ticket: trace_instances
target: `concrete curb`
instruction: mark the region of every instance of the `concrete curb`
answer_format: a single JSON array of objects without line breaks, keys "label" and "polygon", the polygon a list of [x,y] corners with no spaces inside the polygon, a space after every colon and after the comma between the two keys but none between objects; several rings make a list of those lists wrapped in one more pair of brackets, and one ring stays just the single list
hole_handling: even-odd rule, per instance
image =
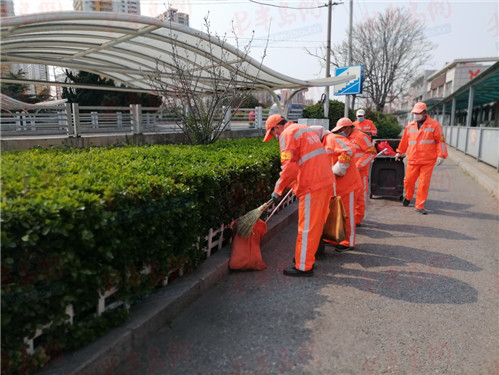
[{"label": "concrete curb", "polygon": [[[171,284],[151,296],[133,310],[130,319],[123,325],[112,330],[94,342],[79,350],[71,353],[64,353],[62,361],[56,365],[50,365],[39,374],[63,375],[94,375],[103,373],[109,366],[124,360],[129,353],[144,344],[150,334],[156,332],[181,313],[181,311],[198,298],[208,289],[212,287],[229,273],[228,265],[231,249],[230,245],[223,248],[209,258],[196,270],[191,275],[176,280]],[[267,224],[267,231],[261,239],[261,245],[267,242],[277,233],[292,222],[297,220],[298,214],[298,202],[294,202],[283,209],[269,220]]]},{"label": "concrete curb", "polygon": [[493,198],[499,199],[499,173],[492,166],[482,163],[471,157],[457,150],[449,148],[448,149],[449,154],[449,158],[453,160],[460,168],[474,179],[479,184],[486,189]]}]

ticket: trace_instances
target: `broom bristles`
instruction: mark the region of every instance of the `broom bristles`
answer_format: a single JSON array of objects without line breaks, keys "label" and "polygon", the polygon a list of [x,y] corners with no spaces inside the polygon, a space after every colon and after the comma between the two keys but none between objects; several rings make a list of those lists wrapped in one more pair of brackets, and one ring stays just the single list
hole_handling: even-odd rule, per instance
[{"label": "broom bristles", "polygon": [[272,204],[272,199],[257,208],[249,212],[240,218],[237,222],[237,233],[240,237],[247,238],[250,236],[256,223],[257,223],[260,217],[267,208]]}]

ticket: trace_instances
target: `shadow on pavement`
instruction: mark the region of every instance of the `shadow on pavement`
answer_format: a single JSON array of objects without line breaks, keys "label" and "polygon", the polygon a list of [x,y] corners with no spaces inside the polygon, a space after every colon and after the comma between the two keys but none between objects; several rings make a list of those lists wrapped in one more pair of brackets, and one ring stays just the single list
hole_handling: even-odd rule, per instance
[{"label": "shadow on pavement", "polygon": [[338,255],[331,247],[326,247],[326,259],[319,261],[324,275],[328,277],[328,281],[340,286],[351,286],[367,293],[372,293],[394,299],[402,300],[413,303],[448,304],[469,304],[477,301],[478,293],[476,289],[454,277],[453,271],[462,271],[477,272],[482,269],[470,263],[453,256],[412,248],[381,245],[362,244],[354,251]]},{"label": "shadow on pavement", "polygon": [[456,240],[476,240],[476,238],[466,235],[460,232],[436,228],[433,226],[409,225],[405,224],[390,224],[388,228],[385,224],[373,222],[373,221],[366,220],[362,222],[362,226],[356,231],[361,235],[373,238],[381,238],[400,237],[400,235],[394,235],[393,232],[399,232],[408,234],[402,237],[416,237],[427,236],[430,232],[432,237]]}]

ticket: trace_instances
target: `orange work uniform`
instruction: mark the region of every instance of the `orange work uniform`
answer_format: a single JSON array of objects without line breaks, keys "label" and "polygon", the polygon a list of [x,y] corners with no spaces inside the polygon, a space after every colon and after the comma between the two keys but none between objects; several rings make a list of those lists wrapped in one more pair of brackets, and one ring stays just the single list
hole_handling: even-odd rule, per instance
[{"label": "orange work uniform", "polygon": [[355,151],[354,160],[359,172],[362,182],[362,186],[356,195],[355,210],[355,224],[359,225],[362,221],[365,215],[365,203],[368,199],[369,185],[369,172],[370,164],[376,156],[376,150],[371,141],[369,136],[356,128],[349,136],[348,138],[355,146]]},{"label": "orange work uniform", "polygon": [[364,132],[365,133],[369,133],[373,136],[377,136],[377,129],[373,122],[371,120],[365,119],[361,122],[357,120],[353,123],[356,129],[358,129]]},{"label": "orange work uniform", "polygon": [[347,238],[339,244],[349,247],[355,246],[355,236],[356,232],[355,223],[355,208],[354,210],[356,192],[362,188],[362,184],[359,172],[355,164],[354,158],[355,152],[355,145],[347,138],[339,134],[332,133],[326,135],[323,140],[324,147],[330,158],[330,167],[334,166],[336,162],[349,164],[344,176],[336,176],[336,195],[341,196],[347,216],[346,225]]},{"label": "orange work uniform", "polygon": [[424,209],[424,205],[428,194],[432,172],[438,157],[446,158],[448,153],[444,135],[442,133],[442,128],[439,122],[428,116],[419,129],[416,120],[409,123],[404,130],[403,136],[396,151],[401,154],[406,154],[407,160],[407,166],[404,181],[405,199],[410,200],[414,197],[416,180],[418,184],[415,207],[417,209]]},{"label": "orange work uniform", "polygon": [[324,225],[328,215],[330,198],[333,194],[333,185],[335,181],[335,176],[331,169],[329,158],[324,149],[318,134],[307,126],[288,121],[279,137],[282,171],[273,191],[280,195],[290,186],[299,200],[298,217],[298,232],[295,251],[295,268],[302,271],[307,271],[313,268],[315,260],[315,254],[319,245]]}]

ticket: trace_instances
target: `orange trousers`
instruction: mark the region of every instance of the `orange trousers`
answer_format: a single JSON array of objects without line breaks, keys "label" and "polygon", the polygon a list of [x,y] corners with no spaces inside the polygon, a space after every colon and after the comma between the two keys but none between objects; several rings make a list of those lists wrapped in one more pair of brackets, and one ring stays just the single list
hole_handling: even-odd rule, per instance
[{"label": "orange trousers", "polygon": [[302,271],[308,271],[313,267],[315,260],[315,254],[320,242],[324,226],[328,216],[329,210],[329,204],[333,191],[333,186],[326,186],[326,187],[304,195],[299,198],[298,221],[298,231],[295,252],[295,267]]},{"label": "orange trousers", "polygon": [[415,207],[417,209],[423,209],[427,198],[430,185],[431,177],[434,166],[433,162],[432,164],[408,164],[406,168],[406,172],[404,180],[405,198],[410,201],[414,196],[416,180],[418,183]]},{"label": "orange trousers", "polygon": [[355,220],[355,206],[357,191],[354,190],[347,194],[341,196],[347,216],[346,221],[346,230],[347,238],[339,244],[351,247],[355,246],[356,225]]},{"label": "orange trousers", "polygon": [[365,207],[369,194],[369,168],[359,169],[359,174],[360,174],[363,185],[356,193],[355,198],[355,224],[360,225],[365,215]]}]

